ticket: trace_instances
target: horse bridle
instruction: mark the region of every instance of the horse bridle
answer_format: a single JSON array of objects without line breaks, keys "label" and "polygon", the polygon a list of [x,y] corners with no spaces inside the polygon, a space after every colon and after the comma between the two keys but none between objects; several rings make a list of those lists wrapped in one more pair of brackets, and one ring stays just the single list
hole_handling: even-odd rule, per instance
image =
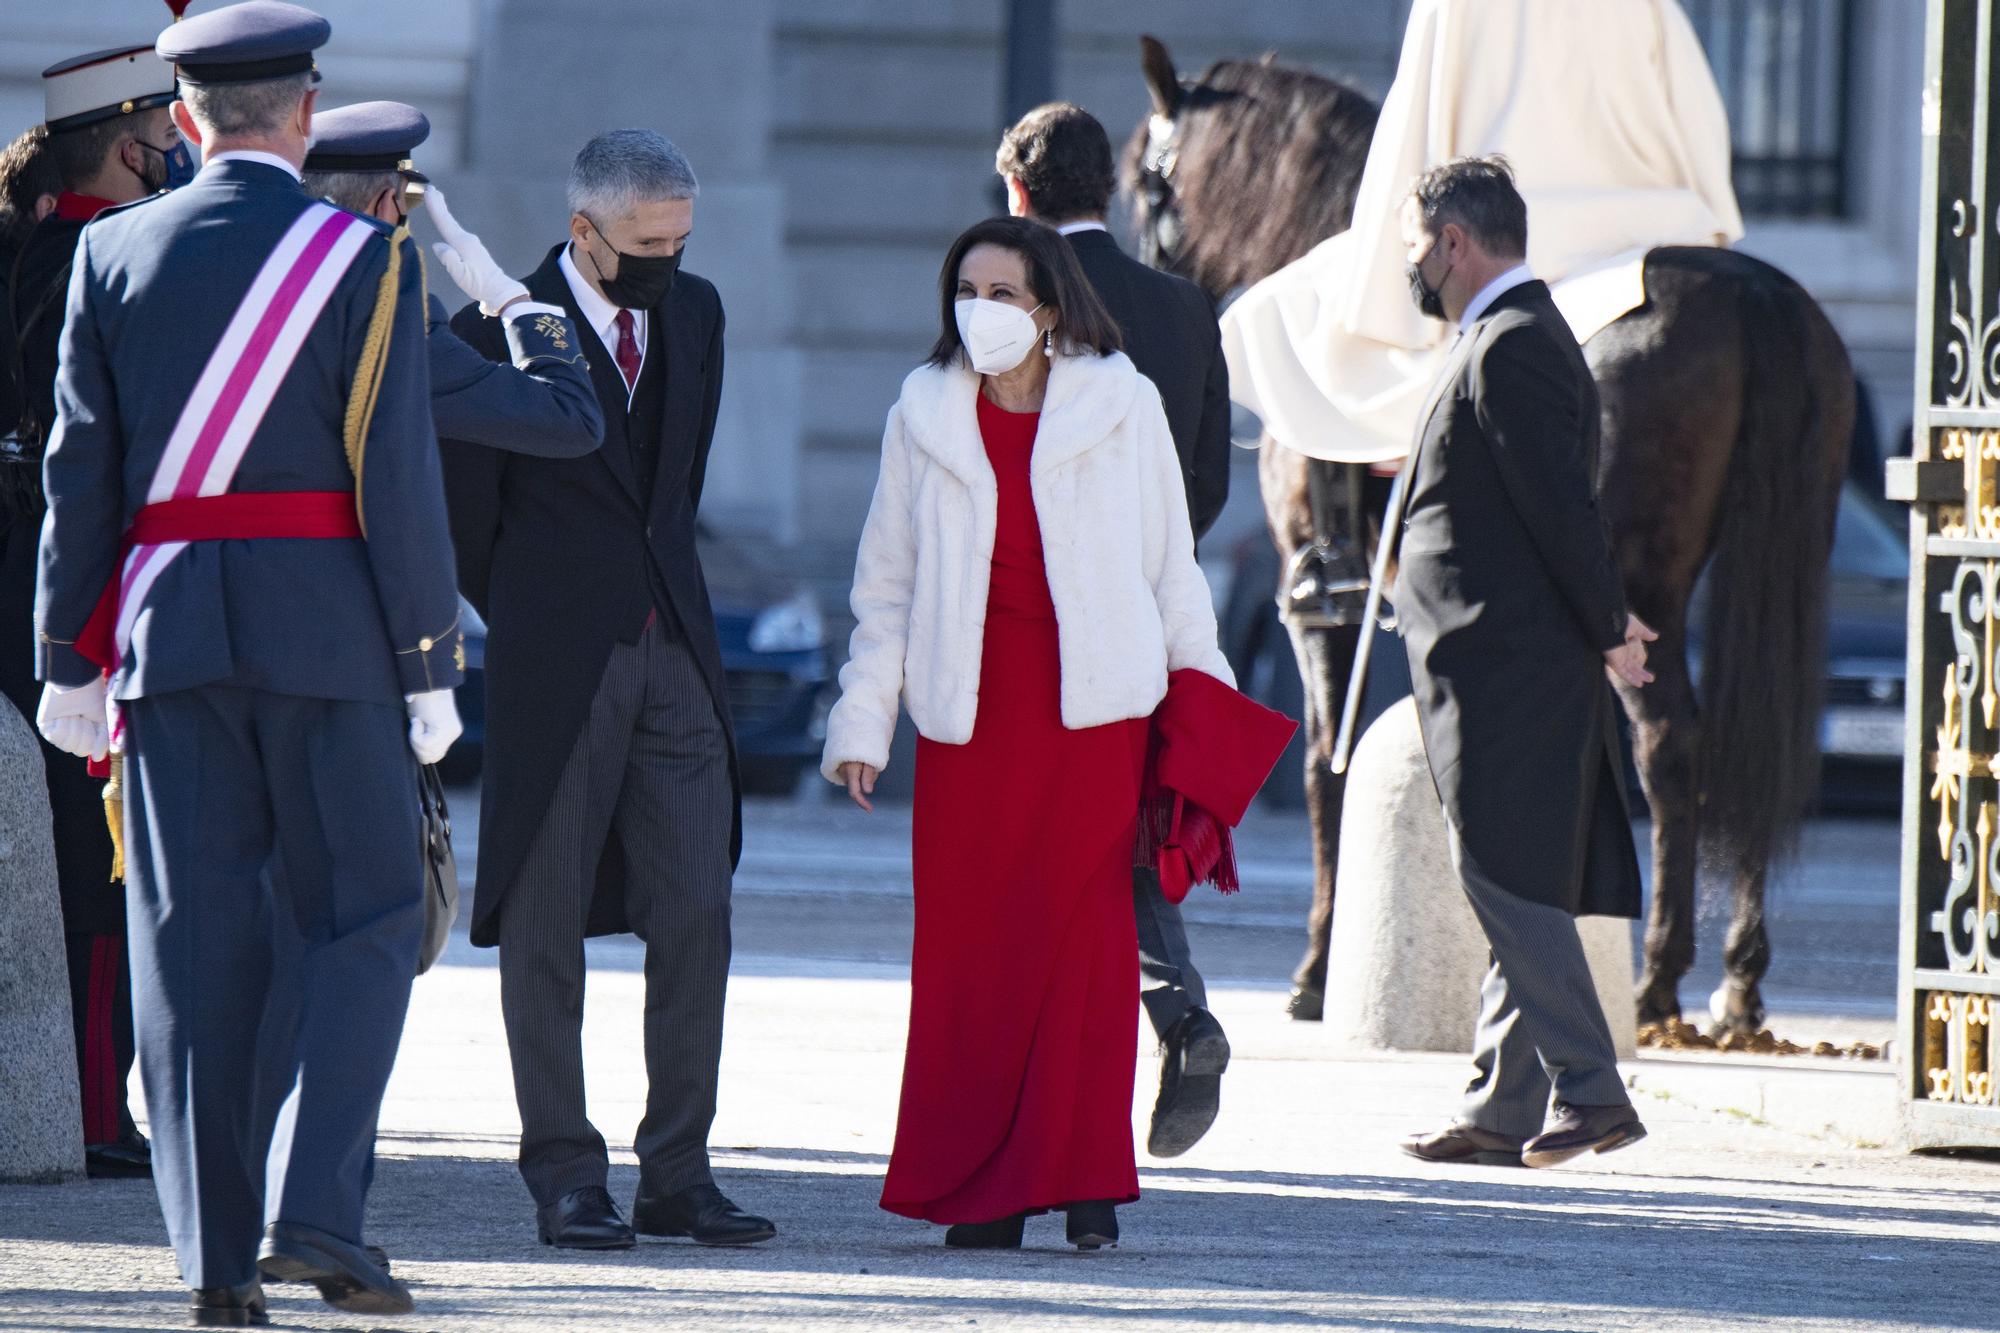
[{"label": "horse bridle", "polygon": [[1148,224],[1140,236],[1141,260],[1151,267],[1172,271],[1181,237],[1181,222],[1172,179],[1178,163],[1180,125],[1174,117],[1155,112],[1149,117],[1146,148],[1141,159],[1141,191],[1147,207]]}]

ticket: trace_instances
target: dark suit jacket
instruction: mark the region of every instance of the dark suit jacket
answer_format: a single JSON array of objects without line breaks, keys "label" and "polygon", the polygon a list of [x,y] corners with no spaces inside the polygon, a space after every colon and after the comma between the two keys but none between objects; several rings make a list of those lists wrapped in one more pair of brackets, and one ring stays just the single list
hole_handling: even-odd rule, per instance
[{"label": "dark suit jacket", "polygon": [[[645,376],[663,374],[664,396],[655,439],[632,441],[627,391],[613,361],[577,310],[558,262],[560,245],[526,281],[533,300],[565,308],[578,332],[605,421],[605,445],[585,458],[535,458],[449,440],[442,445],[462,591],[489,625],[486,657],[487,723],[478,883],[471,931],[475,945],[497,943],[497,909],[522,864],[581,728],[615,642],[635,643],[657,609],[698,661],[725,730],[729,719],[719,645],[696,546],[696,514],[719,404],[723,372],[724,315],[715,287],[683,270],[662,306],[650,312]],[[623,931],[623,867],[617,839],[612,838],[601,865],[591,932]],[[452,327],[476,350],[495,362],[509,357],[502,329],[473,306],[458,312]],[[657,451],[651,495],[642,494],[634,447]],[[730,851],[741,851],[740,805]]]},{"label": "dark suit jacket", "polygon": [[577,458],[598,449],[603,433],[603,416],[573,322],[544,314],[501,320],[508,354],[504,362],[491,361],[452,332],[442,302],[431,296],[427,342],[431,373],[433,418],[440,437],[548,458]]},{"label": "dark suit jacket", "polygon": [[1154,269],[1124,254],[1107,232],[1091,230],[1072,233],[1067,238],[1093,288],[1121,328],[1127,357],[1158,388],[1181,463],[1194,536],[1199,541],[1220,514],[1228,495],[1231,447],[1227,366],[1221,346],[1218,320],[1206,294],[1192,282]]},{"label": "dark suit jacket", "polygon": [[1518,896],[1581,914],[1637,916],[1641,894],[1617,739],[1614,701],[1601,653],[1623,642],[1626,618],[1622,589],[1593,493],[1599,436],[1599,398],[1580,349],[1542,282],[1529,282],[1504,293],[1456,344],[1421,425],[1408,486],[1396,595],[1431,771],[1468,854],[1487,875]]}]

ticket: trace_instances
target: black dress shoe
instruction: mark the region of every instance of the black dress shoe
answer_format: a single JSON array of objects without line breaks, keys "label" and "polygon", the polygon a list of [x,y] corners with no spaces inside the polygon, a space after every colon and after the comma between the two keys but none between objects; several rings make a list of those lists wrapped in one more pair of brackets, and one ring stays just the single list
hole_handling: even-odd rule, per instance
[{"label": "black dress shoe", "polygon": [[641,1190],[633,1204],[633,1220],[636,1231],[650,1236],[691,1238],[698,1244],[714,1246],[738,1246],[762,1242],[773,1238],[778,1232],[771,1220],[748,1214],[736,1206],[712,1183],[703,1183],[670,1195],[649,1195]]},{"label": "black dress shoe", "polygon": [[383,1248],[377,1245],[368,1244],[361,1247],[363,1254],[386,1274],[391,1272],[390,1260]]},{"label": "black dress shoe", "polygon": [[1287,1005],[1287,1013],[1295,1021],[1323,1022],[1324,994],[1323,989],[1300,986],[1294,986]]},{"label": "black dress shoe", "polygon": [[269,1320],[260,1283],[253,1281],[242,1286],[193,1289],[190,1294],[190,1317],[192,1325],[208,1327],[235,1327],[268,1325]]},{"label": "black dress shoe", "polygon": [[1025,1213],[1019,1213],[988,1222],[955,1224],[947,1228],[944,1240],[946,1247],[974,1249],[1017,1249],[1021,1247],[1024,1231]]},{"label": "black dress shoe", "polygon": [[1147,1142],[1148,1153],[1159,1158],[1182,1155],[1205,1135],[1218,1116],[1220,1079],[1230,1060],[1230,1046],[1216,1018],[1206,1009],[1193,1008],[1171,1027],[1165,1035],[1160,1087]]},{"label": "black dress shoe", "polygon": [[1542,1168],[1557,1165],[1588,1152],[1603,1153],[1627,1146],[1646,1137],[1647,1132],[1632,1105],[1582,1106],[1559,1103],[1555,1106],[1553,1123],[1540,1135],[1528,1140],[1522,1151],[1522,1161],[1529,1168]]},{"label": "black dress shoe", "polygon": [[1415,1158],[1437,1164],[1471,1164],[1495,1166],[1520,1166],[1524,1139],[1483,1129],[1474,1125],[1456,1122],[1439,1131],[1408,1136],[1401,1144],[1402,1151]]},{"label": "black dress shoe", "polygon": [[276,1222],[267,1226],[257,1262],[264,1276],[275,1281],[304,1281],[314,1284],[327,1304],[347,1312],[365,1314],[406,1314],[415,1308],[409,1290],[373,1262],[363,1248],[318,1229],[300,1223]]},{"label": "black dress shoe", "polygon": [[1107,1246],[1116,1247],[1119,1237],[1115,1202],[1107,1200],[1073,1202],[1067,1206],[1066,1230],[1068,1239],[1080,1250],[1095,1250]]},{"label": "black dress shoe", "polygon": [[151,1178],[152,1173],[150,1143],[134,1129],[111,1142],[86,1146],[86,1172],[90,1179],[107,1179]]},{"label": "black dress shoe", "polygon": [[574,1190],[537,1210],[537,1228],[540,1242],[554,1247],[587,1250],[628,1249],[636,1244],[633,1230],[619,1213],[608,1191],[599,1185]]}]

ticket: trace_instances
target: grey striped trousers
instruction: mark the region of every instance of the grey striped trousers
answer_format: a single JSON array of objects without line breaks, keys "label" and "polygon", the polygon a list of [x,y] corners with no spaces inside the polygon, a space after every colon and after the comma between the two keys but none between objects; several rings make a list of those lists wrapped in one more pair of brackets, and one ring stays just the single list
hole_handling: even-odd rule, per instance
[{"label": "grey striped trousers", "polygon": [[617,644],[530,852],[503,900],[499,928],[502,1005],[521,1119],[520,1170],[539,1206],[573,1190],[606,1183],[606,1142],[586,1116],[581,1036],[585,975],[584,935],[600,861],[609,849],[623,854],[626,923],[645,943],[644,1053],[649,1083],[646,1111],[634,1137],[644,1191],[669,1194],[711,1180],[706,1142],[714,1111],[730,950],[732,791],[726,735],[697,662],[683,642],[665,637],[655,621],[634,645]]},{"label": "grey striped trousers", "polygon": [[1529,901],[1493,881],[1468,857],[1457,828],[1447,819],[1449,850],[1463,887],[1492,949],[1492,961],[1482,986],[1482,1007],[1474,1037],[1474,1073],[1459,1119],[1489,1131],[1526,1138],[1543,1131],[1551,1098],[1578,1106],[1624,1105],[1630,1101],[1616,1066],[1615,1048],[1589,969],[1574,919],[1562,909]]}]

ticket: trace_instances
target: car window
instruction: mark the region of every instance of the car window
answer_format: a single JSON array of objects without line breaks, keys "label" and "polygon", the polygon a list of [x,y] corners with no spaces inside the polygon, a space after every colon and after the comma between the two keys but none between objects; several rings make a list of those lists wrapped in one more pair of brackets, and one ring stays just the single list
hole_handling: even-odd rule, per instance
[{"label": "car window", "polygon": [[1892,580],[1907,580],[1909,571],[1907,546],[1904,539],[1854,487],[1847,485],[1841,489],[1830,566],[1835,574]]}]

